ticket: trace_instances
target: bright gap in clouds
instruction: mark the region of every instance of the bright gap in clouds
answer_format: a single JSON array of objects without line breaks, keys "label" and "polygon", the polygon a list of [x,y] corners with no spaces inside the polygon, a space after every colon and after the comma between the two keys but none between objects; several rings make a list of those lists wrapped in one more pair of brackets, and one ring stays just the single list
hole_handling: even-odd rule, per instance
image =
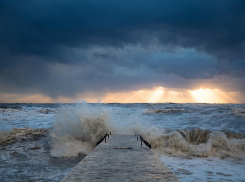
[{"label": "bright gap in clouds", "polygon": [[159,87],[157,87],[151,90],[143,90],[127,92],[117,93],[107,93],[102,99],[103,102],[108,103],[112,102],[131,103],[162,103],[166,102],[183,103],[239,103],[239,101],[235,98],[239,98],[239,93],[233,92],[225,92],[218,89],[202,89],[202,88],[194,90],[182,90],[174,91],[167,88]]},{"label": "bright gap in clouds", "polygon": [[234,93],[230,93],[228,94],[219,90],[220,89],[203,89],[202,88],[195,90],[191,91],[191,90],[189,91],[191,94],[194,100],[194,102],[199,103],[237,103],[237,100],[233,99],[235,98],[231,96],[233,95],[234,97]]},{"label": "bright gap in clouds", "polygon": [[193,100],[190,95],[190,93],[184,93],[184,91],[170,91],[165,88],[161,87],[156,87],[150,90],[144,90],[134,91],[115,93],[107,93],[103,98],[102,96],[102,101],[106,103],[116,102],[121,103],[154,103],[173,102],[180,103],[189,102],[193,102]]},{"label": "bright gap in clouds", "polygon": [[163,87],[158,87],[156,90],[152,91],[152,92],[149,97],[149,101],[147,102],[154,103],[158,102],[162,99],[164,92]]},{"label": "bright gap in clouds", "polygon": [[91,92],[86,93],[77,95],[73,97],[69,97],[61,96],[55,99],[41,94],[35,94],[31,95],[27,94],[12,94],[0,93],[0,102],[4,103],[32,103],[55,103],[59,102],[64,103],[75,103],[81,99],[86,101],[90,103],[96,103],[100,98],[102,103],[115,103],[113,102],[122,103],[163,103],[167,102],[182,103],[245,103],[245,98],[243,94],[239,92],[225,92],[218,89],[202,89],[202,88],[194,90],[178,90],[167,88],[160,87],[156,87],[152,89],[145,89],[136,91],[120,92],[95,93]]}]

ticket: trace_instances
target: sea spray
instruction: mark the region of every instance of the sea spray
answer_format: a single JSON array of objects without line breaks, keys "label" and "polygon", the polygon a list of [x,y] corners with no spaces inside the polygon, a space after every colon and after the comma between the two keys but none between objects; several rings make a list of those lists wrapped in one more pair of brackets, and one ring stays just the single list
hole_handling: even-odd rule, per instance
[{"label": "sea spray", "polygon": [[204,130],[197,128],[190,130],[184,129],[186,130],[161,130],[157,128],[148,128],[141,131],[141,135],[149,142],[150,142],[154,151],[160,154],[164,154],[178,156],[210,157],[215,156],[222,158],[230,157],[234,157],[245,158],[245,137],[243,134],[225,131],[216,131]]},{"label": "sea spray", "polygon": [[52,144],[51,155],[53,157],[72,157],[82,155],[87,155],[96,146],[96,142],[104,135],[109,132],[113,130],[110,120],[110,114],[109,110],[104,108],[98,107],[93,107],[86,104],[71,106],[67,106],[61,107],[56,115],[56,119],[53,126],[51,133],[51,146]]},{"label": "sea spray", "polygon": [[44,128],[34,129],[27,127],[24,128],[13,128],[12,130],[8,131],[0,131],[0,146],[3,146],[11,144],[15,142],[26,141],[38,140],[39,139],[43,137],[48,135],[49,128]]}]

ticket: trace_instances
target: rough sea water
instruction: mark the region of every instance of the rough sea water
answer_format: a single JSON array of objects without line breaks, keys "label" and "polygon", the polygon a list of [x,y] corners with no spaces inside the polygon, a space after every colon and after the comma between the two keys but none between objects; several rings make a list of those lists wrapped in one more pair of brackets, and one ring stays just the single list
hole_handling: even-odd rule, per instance
[{"label": "rough sea water", "polygon": [[152,146],[153,150],[173,171],[182,181],[245,181],[245,104],[175,104],[171,103],[157,104],[86,104],[0,104],[0,181],[59,181],[80,161],[95,147],[96,143],[103,135],[109,131],[116,133],[141,134]]}]

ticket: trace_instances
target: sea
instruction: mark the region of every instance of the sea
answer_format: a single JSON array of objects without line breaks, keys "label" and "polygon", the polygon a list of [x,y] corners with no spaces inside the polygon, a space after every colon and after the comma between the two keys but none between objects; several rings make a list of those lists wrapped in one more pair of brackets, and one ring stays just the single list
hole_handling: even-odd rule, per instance
[{"label": "sea", "polygon": [[241,181],[245,181],[245,104],[237,104],[167,103],[142,103],[128,104],[112,103],[108,104],[104,103],[92,103],[80,102],[81,103],[67,104],[58,103],[50,104],[0,104],[0,182],[27,181],[47,181],[60,181],[69,173],[71,169],[93,150],[98,140],[106,133],[110,132],[120,134],[131,134],[142,135],[152,146],[152,151],[156,153],[161,159],[176,175],[182,181],[232,181],[236,182]]}]

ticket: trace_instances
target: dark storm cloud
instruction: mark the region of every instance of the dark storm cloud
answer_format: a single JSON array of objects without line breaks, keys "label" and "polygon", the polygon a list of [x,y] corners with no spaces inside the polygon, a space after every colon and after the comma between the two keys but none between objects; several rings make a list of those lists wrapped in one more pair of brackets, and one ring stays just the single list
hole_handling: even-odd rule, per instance
[{"label": "dark storm cloud", "polygon": [[[70,95],[80,92],[102,89],[117,90],[125,90],[145,88],[158,84],[174,87],[193,87],[195,80],[191,83],[187,80],[210,79],[218,75],[244,79],[245,71],[245,0],[214,0],[199,1],[193,0],[179,1],[151,1],[147,0],[135,1],[130,0],[120,1],[107,0],[103,1],[95,0],[51,0],[24,0],[20,1],[14,0],[1,0],[0,7],[0,92],[40,92],[51,96]],[[182,48],[185,53],[180,53]]]},{"label": "dark storm cloud", "polygon": [[143,39],[152,39],[155,35],[162,45],[167,45],[189,47],[193,47],[206,50],[212,53],[228,50],[228,55],[232,54],[231,51],[235,51],[237,56],[243,56],[245,21],[243,17],[245,16],[245,1],[224,0],[212,1],[156,1],[124,1],[116,2],[111,0],[103,1],[89,1],[61,0],[47,1],[39,0],[29,1],[3,0],[1,4],[1,32],[0,36],[2,45],[9,48],[13,53],[26,54],[52,55],[62,46],[88,46],[95,44],[102,45],[123,47],[129,43],[135,44],[140,43],[149,43],[149,40]]}]

